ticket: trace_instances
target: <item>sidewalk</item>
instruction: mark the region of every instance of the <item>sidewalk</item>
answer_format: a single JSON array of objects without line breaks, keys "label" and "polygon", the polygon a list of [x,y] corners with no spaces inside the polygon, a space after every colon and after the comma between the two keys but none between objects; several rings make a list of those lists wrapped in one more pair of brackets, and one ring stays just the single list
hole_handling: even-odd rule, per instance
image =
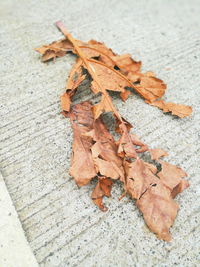
[{"label": "sidewalk", "polygon": [[[200,189],[200,162],[199,158],[200,144],[200,123],[199,100],[200,79],[199,75],[200,63],[199,47],[200,43],[200,7],[199,0],[170,0],[166,1],[154,0],[120,0],[77,0],[73,1],[59,0],[5,0],[0,5],[0,54],[1,58],[0,75],[0,168],[8,193],[2,180],[0,186],[0,199],[4,199],[3,210],[0,214],[0,240],[0,244],[4,243],[8,249],[1,248],[0,267],[12,267],[19,259],[35,262],[24,237],[24,231],[32,251],[41,267],[101,266],[122,267],[126,266],[171,267],[175,265],[183,267],[195,267],[199,264],[200,238]],[[64,91],[66,80],[75,58],[70,55],[46,64],[42,63],[34,48],[46,44],[63,37],[53,24],[61,19],[75,38],[85,41],[92,39],[103,41],[117,53],[130,53],[134,59],[143,61],[142,71],[152,71],[168,85],[165,97],[165,101],[192,105],[194,112],[191,118],[177,119],[147,104],[136,94],[131,95],[125,104],[115,98],[115,103],[120,112],[134,127],[132,131],[152,148],[161,148],[169,152],[169,156],[166,160],[183,168],[188,174],[187,178],[191,186],[176,198],[181,208],[171,230],[173,238],[172,243],[166,243],[157,239],[147,228],[141,215],[133,201],[126,197],[118,202],[121,191],[118,186],[114,186],[111,199],[105,200],[109,210],[104,214],[93,205],[90,196],[94,184],[78,189],[68,173],[71,153],[72,131],[68,120],[61,115],[59,97]],[[84,91],[79,96],[81,100],[89,97]],[[9,199],[8,192],[11,197],[17,213]],[[21,223],[23,231],[17,219],[17,215]],[[25,246],[22,251],[20,241]],[[9,252],[16,256],[11,258]]]},{"label": "sidewalk", "polygon": [[36,260],[33,254],[27,241],[16,211],[8,192],[2,177],[0,174],[0,266],[3,267],[37,267],[38,265]]}]

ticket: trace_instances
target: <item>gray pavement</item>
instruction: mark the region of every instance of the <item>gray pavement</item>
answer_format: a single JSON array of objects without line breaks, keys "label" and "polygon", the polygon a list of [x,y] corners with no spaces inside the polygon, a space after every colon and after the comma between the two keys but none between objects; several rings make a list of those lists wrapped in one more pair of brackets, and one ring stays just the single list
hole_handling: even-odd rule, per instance
[{"label": "gray pavement", "polygon": [[[1,56],[0,79],[0,99],[1,133],[0,170],[23,227],[25,235],[40,266],[175,266],[197,266],[200,261],[200,207],[199,203],[200,191],[199,165],[200,135],[199,91],[200,85],[199,71],[200,65],[200,4],[198,0],[145,1],[127,0],[123,1],[89,0],[85,1],[47,0],[40,1],[16,0],[7,0],[0,3],[0,52]],[[74,59],[71,55],[58,59],[55,63],[41,63],[40,56],[32,49],[63,37],[53,24],[58,20],[62,20],[73,35],[77,38],[85,41],[92,39],[103,41],[117,53],[130,53],[137,60],[143,60],[143,71],[152,70],[168,84],[165,100],[190,105],[194,108],[193,117],[180,120],[169,115],[165,115],[157,109],[148,105],[137,95],[132,95],[125,104],[116,98],[115,103],[120,111],[134,126],[133,131],[152,148],[161,147],[169,152],[168,161],[182,167],[188,174],[188,180],[192,186],[176,198],[181,208],[171,230],[174,241],[168,243],[158,240],[145,226],[142,216],[128,197],[118,201],[121,190],[118,184],[114,186],[111,199],[105,201],[110,210],[104,214],[91,203],[90,195],[94,184],[78,189],[68,172],[71,152],[72,133],[68,120],[63,118],[60,114],[59,95],[64,92],[65,82]],[[88,93],[83,91],[79,95],[79,100],[89,99]]]},{"label": "gray pavement", "polygon": [[0,222],[0,266],[2,267],[6,266],[7,267],[25,267],[29,266],[34,267],[38,267],[36,259],[25,237],[24,233],[15,208],[5,185],[2,175],[0,173],[0,215],[1,213]]}]

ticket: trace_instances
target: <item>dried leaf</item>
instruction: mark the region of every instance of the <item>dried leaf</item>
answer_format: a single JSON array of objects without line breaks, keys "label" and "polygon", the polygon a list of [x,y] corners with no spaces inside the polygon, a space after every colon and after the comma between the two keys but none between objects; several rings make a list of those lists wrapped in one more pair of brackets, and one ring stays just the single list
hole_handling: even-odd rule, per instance
[{"label": "dried leaf", "polygon": [[111,98],[108,96],[109,97],[105,97],[104,94],[101,98],[101,101],[97,104],[93,106],[93,110],[94,116],[95,119],[99,118],[101,114],[105,111],[106,112],[112,111],[111,107],[108,101],[108,98]]},{"label": "dried leaf", "polygon": [[[131,134],[129,133],[129,129],[126,124],[120,124],[119,127],[119,129],[122,135],[121,136],[121,137],[117,143],[118,145],[118,155],[123,158],[124,157],[135,158],[137,157],[137,153],[141,153],[146,151],[148,150],[148,146],[140,141],[140,139],[136,136],[138,135]],[[135,146],[139,146],[141,148],[136,148]]]},{"label": "dried leaf", "polygon": [[[130,133],[131,124],[122,117],[114,105],[108,91],[112,91],[119,92],[123,101],[126,101],[132,89],[142,96],[149,104],[156,106],[165,112],[169,112],[180,117],[184,117],[190,115],[192,111],[191,107],[187,106],[170,103],[166,103],[162,100],[158,100],[165,94],[166,86],[163,81],[155,77],[153,72],[141,73],[141,62],[134,61],[129,54],[121,55],[117,55],[103,43],[92,40],[87,43],[74,39],[61,22],[55,23],[65,36],[65,39],[36,49],[42,56],[43,61],[63,56],[69,51],[77,55],[77,61],[74,65],[69,75],[66,87],[66,91],[61,97],[61,104],[64,115],[70,118],[74,134],[73,152],[70,170],[70,174],[74,177],[76,183],[80,186],[87,184],[92,178],[98,177],[98,182],[92,194],[92,198],[95,204],[104,211],[108,210],[103,203],[103,196],[110,196],[111,188],[113,183],[111,179],[115,180],[119,179],[124,185],[125,192],[135,199],[138,207],[141,211],[148,226],[160,238],[167,241],[171,238],[169,230],[173,223],[179,207],[173,199],[175,196],[189,186],[188,182],[182,179],[187,174],[177,166],[158,160],[167,154],[163,149],[150,149],[135,135]],[[85,102],[75,105],[71,109],[72,99],[82,81],[87,77],[82,71],[87,73],[91,80],[91,88],[93,93],[101,94],[101,99],[98,104],[93,105],[89,102]],[[112,112],[116,121],[116,130],[121,136],[116,143],[114,139],[102,120],[102,112]],[[152,164],[145,162],[138,157],[138,153],[142,153],[149,150],[152,160],[157,160],[161,165],[162,169],[159,173],[157,167]]]},{"label": "dried leaf", "polygon": [[41,54],[42,54],[42,61],[44,62],[57,57],[61,57],[65,55],[66,53],[71,51],[73,50],[73,46],[67,39],[63,39],[55,42],[50,43],[52,44],[41,46],[43,47],[36,48],[35,50]]},{"label": "dried leaf", "polygon": [[125,55],[120,55],[112,57],[116,65],[122,72],[122,73],[127,74],[130,72],[139,72],[141,68],[141,61],[136,62],[138,61],[133,60],[130,54],[123,54]]},{"label": "dried leaf", "polygon": [[94,122],[92,110],[92,105],[88,102],[83,102],[82,104],[78,104],[74,106],[69,114],[73,130],[74,136],[73,145],[72,150],[73,148],[73,153],[71,162],[71,166],[69,171],[71,176],[75,179],[76,183],[80,186],[87,184],[92,178],[96,176],[96,172],[92,156],[91,149],[93,143],[91,138],[85,134],[93,129],[93,124]]},{"label": "dried leaf", "polygon": [[176,216],[178,210],[178,206],[175,201],[172,200],[171,192],[155,175],[156,171],[154,166],[152,164],[148,164],[138,158],[135,162],[130,163],[126,162],[125,164],[125,168],[127,176],[125,188],[132,198],[137,199],[136,204],[143,214],[146,223],[151,230],[158,235],[159,238],[168,241],[171,239],[169,229],[172,225]]},{"label": "dried leaf", "polygon": [[190,185],[189,184],[187,181],[180,179],[182,178],[187,176],[187,175],[181,168],[171,164],[163,161],[158,161],[161,163],[162,169],[157,175],[165,186],[169,188],[172,193],[173,197],[174,197],[179,193],[180,193],[186,188]]},{"label": "dried leaf", "polygon": [[148,103],[153,101],[157,99],[162,97],[165,93],[166,88],[166,84],[160,79],[156,78],[152,72],[147,72],[146,74],[136,73],[130,73],[132,72],[128,73],[128,77],[134,84],[134,86],[140,93],[145,99],[149,101]]},{"label": "dried leaf", "polygon": [[83,75],[82,68],[82,64],[83,64],[81,59],[78,59],[74,65],[73,66],[70,72],[67,82],[66,86],[66,90],[70,91],[68,90],[74,91],[81,83],[84,79],[85,79],[86,75]]},{"label": "dried leaf", "polygon": [[176,187],[174,187],[174,188],[171,192],[172,198],[175,198],[176,196],[187,188],[189,187],[189,182],[183,179],[182,179],[179,184],[178,183]]},{"label": "dried leaf", "polygon": [[129,84],[118,72],[111,69],[107,67],[102,63],[95,60],[89,60],[89,63],[92,68],[96,74],[97,75],[98,83],[94,81],[92,83],[92,89],[94,93],[102,92],[101,91],[101,89],[98,84],[100,83],[104,90],[109,90],[113,91],[124,92],[125,89],[124,88],[129,86]]},{"label": "dried leaf", "polygon": [[157,160],[161,158],[162,157],[168,156],[168,153],[162,149],[158,149],[160,148],[156,149],[151,149],[149,150],[151,157],[152,160]]},{"label": "dried leaf", "polygon": [[94,125],[94,130],[87,134],[93,139],[94,143],[95,142],[91,149],[97,172],[98,172],[103,176],[109,177],[113,179],[117,179],[124,180],[124,175],[123,164],[122,160],[117,154],[117,146],[114,139],[107,129],[100,117],[99,119],[95,120]]},{"label": "dried leaf", "polygon": [[140,198],[147,190],[152,185],[157,183],[158,179],[153,173],[152,171],[152,167],[148,164],[146,165],[141,159],[137,158],[135,162],[129,163],[130,162],[125,162],[126,177],[126,183],[125,188],[126,190],[130,195],[133,199],[140,199]]},{"label": "dried leaf", "polygon": [[132,141],[131,135],[130,135],[126,126],[127,125],[121,124],[120,123],[119,127],[121,131],[122,134],[121,137],[117,143],[118,145],[118,155],[123,158],[126,157],[133,158],[137,158],[137,155],[136,150]]},{"label": "dried leaf", "polygon": [[187,116],[191,115],[192,111],[192,107],[184,105],[179,104],[175,104],[170,102],[167,103],[162,100],[158,100],[151,103],[150,104],[159,108],[163,110],[163,112],[171,112],[173,116],[174,115],[175,115],[181,118],[183,118]]},{"label": "dried leaf", "polygon": [[156,185],[152,185],[141,197],[140,199],[135,202],[137,206],[143,214],[144,219],[148,227],[157,235],[159,239],[162,239],[166,241],[171,241],[171,236],[168,229],[172,226],[177,214],[178,206],[176,202],[171,198],[171,194],[170,190],[163,185],[163,184],[158,181]]},{"label": "dried leaf", "polygon": [[98,60],[104,63],[108,66],[110,67],[114,67],[115,65],[115,63],[112,58],[115,54],[111,49],[106,47],[104,43],[98,42],[94,40],[90,40],[85,46],[79,46],[87,58],[98,58]]},{"label": "dried leaf", "polygon": [[74,95],[75,94],[78,87],[86,77],[86,75],[83,75],[82,70],[82,60],[78,59],[77,61],[72,68],[70,73],[68,79],[66,86],[66,91],[61,97],[61,107],[64,112],[69,112],[70,110],[71,103],[71,99]]},{"label": "dried leaf", "polygon": [[94,203],[103,211],[107,211],[107,209],[104,205],[102,201],[104,196],[105,196],[109,197],[111,192],[113,181],[109,179],[104,177],[99,177],[98,180],[98,182],[92,193],[91,197]]},{"label": "dried leaf", "polygon": [[125,102],[128,98],[131,93],[131,92],[127,90],[125,91],[120,93],[120,95],[121,99]]},{"label": "dried leaf", "polygon": [[60,98],[61,98],[61,106],[62,110],[68,112],[70,109],[71,101],[70,97],[68,93],[64,93]]},{"label": "dried leaf", "polygon": [[136,151],[138,153],[142,153],[148,150],[148,146],[141,141],[137,135],[133,134],[131,134],[131,138],[132,142],[135,146],[139,146],[141,148],[137,148]]}]

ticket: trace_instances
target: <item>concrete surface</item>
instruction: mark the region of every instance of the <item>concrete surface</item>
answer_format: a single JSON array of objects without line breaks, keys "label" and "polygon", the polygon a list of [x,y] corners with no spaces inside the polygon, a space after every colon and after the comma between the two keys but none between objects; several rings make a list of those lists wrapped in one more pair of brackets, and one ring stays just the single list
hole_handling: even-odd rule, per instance
[{"label": "concrete surface", "polygon": [[0,223],[0,266],[15,267],[25,267],[29,266],[34,267],[39,267],[36,260],[25,237],[22,227],[15,209],[12,202],[9,194],[5,185],[3,178],[0,173],[0,212],[1,216]]},{"label": "concrete surface", "polygon": [[[127,0],[121,1],[73,0],[75,1],[57,0],[30,1],[24,0],[7,0],[0,3],[0,16],[1,92],[0,97],[1,109],[1,139],[0,166],[3,177],[20,219],[30,245],[40,266],[164,266],[197,266],[200,261],[200,209],[199,200],[200,192],[199,163],[200,139],[199,124],[200,120],[199,109],[199,93],[200,81],[199,77],[200,57],[199,53],[200,37],[200,4],[198,0],[145,1]],[[117,184],[113,189],[112,198],[105,201],[110,210],[104,214],[94,206],[89,197],[94,184],[78,189],[68,172],[71,150],[72,133],[68,121],[60,115],[59,96],[64,91],[65,81],[74,59],[70,55],[47,64],[41,63],[39,55],[33,51],[33,48],[58,39],[62,36],[52,24],[61,18],[74,36],[83,40],[95,39],[102,41],[119,53],[131,53],[135,59],[143,61],[143,71],[152,70],[168,84],[165,100],[192,105],[194,110],[193,117],[180,120],[164,114],[156,108],[147,105],[136,95],[131,96],[125,105],[115,98],[115,102],[120,112],[136,127],[132,130],[153,148],[161,147],[170,153],[168,160],[172,163],[180,165],[188,174],[188,179],[191,184],[190,188],[176,198],[181,208],[172,230],[173,240],[170,244],[158,240],[146,227],[141,215],[130,199],[125,198],[119,203],[118,198],[121,192]],[[87,94],[81,93],[80,100],[88,98]]]}]

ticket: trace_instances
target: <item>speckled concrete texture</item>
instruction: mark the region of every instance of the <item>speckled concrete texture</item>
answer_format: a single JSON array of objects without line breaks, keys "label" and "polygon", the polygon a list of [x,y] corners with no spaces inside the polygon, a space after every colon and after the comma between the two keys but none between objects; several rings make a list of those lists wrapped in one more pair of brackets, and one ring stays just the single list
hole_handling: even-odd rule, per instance
[{"label": "speckled concrete texture", "polygon": [[[7,0],[0,3],[0,28],[1,40],[0,45],[1,63],[0,96],[1,134],[0,169],[21,221],[27,238],[40,266],[172,266],[198,266],[200,261],[200,207],[199,203],[200,191],[200,171],[199,167],[200,135],[199,127],[200,117],[199,109],[200,67],[200,2],[193,0],[140,1],[132,0],[117,1],[77,0],[72,1],[60,0],[29,1],[25,0]],[[72,133],[68,120],[60,116],[59,96],[64,90],[66,78],[74,61],[74,57],[70,55],[46,64],[41,63],[40,58],[33,48],[63,37],[53,24],[58,20],[63,20],[69,30],[76,38],[87,41],[92,38],[104,42],[118,53],[130,53],[135,59],[143,61],[143,71],[152,70],[169,85],[164,100],[192,105],[194,110],[192,117],[180,120],[169,115],[165,115],[159,110],[146,104],[138,95],[132,95],[125,104],[115,97],[114,101],[119,110],[134,126],[133,132],[139,135],[141,139],[153,148],[160,147],[169,152],[168,161],[182,167],[188,174],[188,180],[192,186],[176,198],[181,208],[171,230],[174,241],[168,243],[158,240],[146,227],[142,217],[132,201],[128,197],[118,201],[121,191],[119,184],[115,185],[112,191],[112,198],[105,201],[110,210],[104,214],[91,203],[90,195],[94,184],[78,189],[68,172],[71,151]],[[88,93],[82,92],[79,96],[80,100],[88,98]],[[87,89],[87,84],[82,87]]]},{"label": "speckled concrete texture", "polygon": [[1,214],[0,221],[0,267],[28,267],[26,266],[34,267],[39,267],[36,260],[25,237],[23,230],[14,206],[12,202],[4,181],[2,176],[0,173],[0,216]]}]

